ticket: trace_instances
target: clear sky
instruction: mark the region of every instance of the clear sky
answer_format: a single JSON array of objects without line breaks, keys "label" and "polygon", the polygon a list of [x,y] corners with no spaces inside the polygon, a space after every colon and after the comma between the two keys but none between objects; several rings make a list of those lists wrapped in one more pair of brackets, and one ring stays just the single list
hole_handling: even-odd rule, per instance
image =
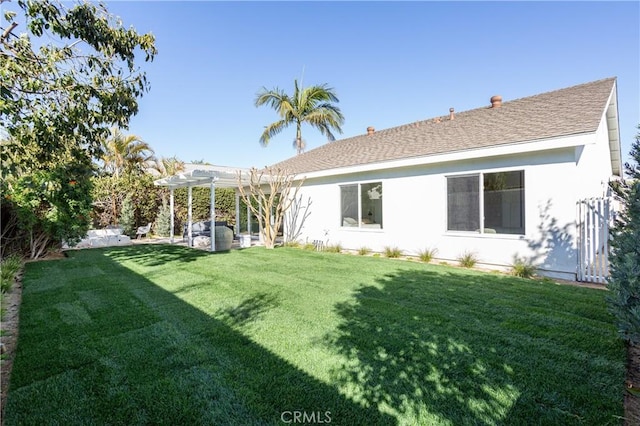
[{"label": "clear sky", "polygon": [[[450,106],[459,112],[489,105],[490,96],[500,93],[506,101],[610,77],[618,77],[619,120],[624,162],[627,158],[640,121],[640,2],[618,2],[221,2],[217,1],[187,2],[107,1],[108,9],[140,32],[153,32],[159,53],[153,63],[143,64],[152,88],[140,101],[140,113],[132,119],[130,131],[149,143],[160,157],[176,156],[184,161],[203,160],[212,164],[242,167],[263,167],[296,155],[292,145],[296,127],[290,127],[264,147],[258,143],[264,126],[278,120],[276,112],[266,107],[254,107],[255,94],[263,87],[278,87],[292,94],[294,78],[306,85],[326,83],[336,90],[345,121],[340,139],[366,133],[367,126],[382,129],[448,114]],[[302,130],[308,150],[326,143],[326,138],[309,126]]]}]

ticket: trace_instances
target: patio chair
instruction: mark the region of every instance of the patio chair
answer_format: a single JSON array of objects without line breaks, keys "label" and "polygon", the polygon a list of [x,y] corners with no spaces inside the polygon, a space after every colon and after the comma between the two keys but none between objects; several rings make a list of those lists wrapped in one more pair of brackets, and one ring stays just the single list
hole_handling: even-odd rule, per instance
[{"label": "patio chair", "polygon": [[148,225],[144,226],[138,227],[136,232],[137,238],[137,239],[141,238],[142,235],[146,236],[150,231],[150,230],[152,223],[148,223]]}]

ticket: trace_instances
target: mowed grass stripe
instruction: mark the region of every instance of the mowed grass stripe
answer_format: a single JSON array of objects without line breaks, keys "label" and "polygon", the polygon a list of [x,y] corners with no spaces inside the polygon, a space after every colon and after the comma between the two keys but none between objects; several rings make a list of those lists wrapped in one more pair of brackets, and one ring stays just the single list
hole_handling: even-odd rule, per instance
[{"label": "mowed grass stripe", "polygon": [[331,412],[333,424],[532,424],[605,424],[617,424],[622,411],[623,349],[607,312],[602,291],[563,286],[441,266],[379,258],[312,252],[289,248],[270,250],[255,248],[215,254],[173,246],[150,245],[70,252],[70,257],[59,261],[30,263],[25,272],[20,337],[5,420],[6,425],[46,422],[94,424],[280,424],[282,411]]}]

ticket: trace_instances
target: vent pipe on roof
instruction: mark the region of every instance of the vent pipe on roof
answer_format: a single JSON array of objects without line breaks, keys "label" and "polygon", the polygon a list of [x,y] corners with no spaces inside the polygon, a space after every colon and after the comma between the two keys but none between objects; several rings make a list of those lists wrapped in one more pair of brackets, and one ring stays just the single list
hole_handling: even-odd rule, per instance
[{"label": "vent pipe on roof", "polygon": [[369,126],[368,128],[367,126],[367,135],[370,135],[374,133],[375,132],[375,128],[373,126]]},{"label": "vent pipe on roof", "polygon": [[491,104],[491,108],[497,108],[501,107],[502,101],[502,96],[498,95],[494,95],[496,96],[492,96],[490,100]]},{"label": "vent pipe on roof", "polygon": [[450,120],[454,120],[455,118],[454,113],[454,109],[453,107],[449,109],[450,114],[449,117]]}]

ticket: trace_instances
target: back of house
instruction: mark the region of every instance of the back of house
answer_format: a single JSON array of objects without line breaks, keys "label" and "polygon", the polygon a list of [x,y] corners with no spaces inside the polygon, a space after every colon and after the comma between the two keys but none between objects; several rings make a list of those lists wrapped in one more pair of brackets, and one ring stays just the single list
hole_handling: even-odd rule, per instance
[{"label": "back of house", "polygon": [[396,247],[409,255],[428,249],[437,249],[437,259],[454,262],[465,253],[473,253],[481,265],[494,269],[508,268],[516,258],[533,263],[543,275],[574,280],[582,265],[578,210],[579,200],[609,196],[609,181],[622,175],[622,163],[619,139],[616,78],[601,80],[514,100],[489,95],[490,103],[480,108],[457,113],[452,110],[446,115],[378,131],[370,127],[365,134],[333,142],[274,165],[289,170],[305,182],[300,192],[305,207],[310,199],[309,211],[290,211],[298,221],[285,232],[299,241],[321,240],[326,244],[339,244],[346,249],[357,250],[364,247],[381,253],[387,247]]}]

